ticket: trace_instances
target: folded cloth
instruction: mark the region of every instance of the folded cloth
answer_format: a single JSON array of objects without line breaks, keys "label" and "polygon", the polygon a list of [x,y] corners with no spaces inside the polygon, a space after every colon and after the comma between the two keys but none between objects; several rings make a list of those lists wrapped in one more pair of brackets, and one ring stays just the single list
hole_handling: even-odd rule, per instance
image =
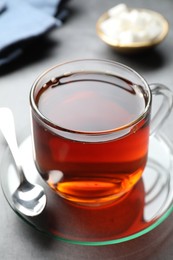
[{"label": "folded cloth", "polygon": [[23,53],[23,47],[27,41],[44,34],[48,32],[52,28],[61,26],[63,18],[67,15],[67,13],[64,6],[67,0],[4,0],[0,0],[0,66],[7,64],[15,59]]},{"label": "folded cloth", "polygon": [[1,0],[0,3],[0,13],[4,11],[6,7],[6,6],[5,2]]}]

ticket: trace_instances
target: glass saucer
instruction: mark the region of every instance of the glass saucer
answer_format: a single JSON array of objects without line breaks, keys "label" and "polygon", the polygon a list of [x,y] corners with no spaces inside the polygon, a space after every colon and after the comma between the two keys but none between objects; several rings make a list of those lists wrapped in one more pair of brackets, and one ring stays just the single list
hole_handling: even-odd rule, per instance
[{"label": "glass saucer", "polygon": [[142,178],[133,189],[131,192],[118,202],[110,205],[99,207],[91,207],[89,208],[75,205],[61,198],[51,190],[48,186],[42,179],[37,172],[33,161],[32,152],[31,137],[29,136],[21,142],[20,149],[23,165],[26,171],[26,175],[29,181],[40,184],[44,187],[47,197],[47,204],[43,213],[36,217],[28,217],[16,212],[12,199],[12,194],[19,184],[19,179],[17,175],[12,157],[8,148],[5,152],[1,163],[1,183],[4,194],[10,206],[22,219],[35,228],[40,231],[58,239],[75,244],[88,245],[106,245],[115,244],[131,240],[145,234],[160,225],[169,215],[173,210],[173,149],[168,140],[161,133],[150,138],[148,162]]}]

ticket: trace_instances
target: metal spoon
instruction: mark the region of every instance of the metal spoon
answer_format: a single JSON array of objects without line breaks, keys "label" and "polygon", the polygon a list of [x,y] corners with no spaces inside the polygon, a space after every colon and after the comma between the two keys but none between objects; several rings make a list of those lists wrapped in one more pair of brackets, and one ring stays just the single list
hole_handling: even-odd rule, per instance
[{"label": "metal spoon", "polygon": [[27,216],[36,216],[40,214],[43,210],[45,208],[46,202],[46,196],[42,187],[38,185],[32,184],[26,179],[24,172],[20,163],[19,149],[18,148],[16,137],[13,115],[10,109],[8,108],[2,107],[4,108],[0,108],[0,129],[11,151],[20,180],[20,184],[12,196],[13,202],[15,207],[18,212],[23,214]]}]

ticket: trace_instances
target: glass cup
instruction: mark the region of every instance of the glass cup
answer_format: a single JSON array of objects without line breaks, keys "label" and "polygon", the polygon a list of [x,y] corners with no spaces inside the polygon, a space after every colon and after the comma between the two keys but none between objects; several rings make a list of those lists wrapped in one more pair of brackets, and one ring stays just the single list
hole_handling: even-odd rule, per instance
[{"label": "glass cup", "polygon": [[[97,206],[109,203],[119,199],[126,195],[140,179],[144,170],[147,161],[149,136],[155,133],[166,119],[172,109],[173,95],[171,91],[166,87],[160,84],[156,84],[148,85],[146,81],[136,72],[132,69],[122,64],[107,60],[89,59],[71,61],[55,66],[44,73],[36,80],[32,87],[30,94],[30,100],[32,124],[32,135],[35,164],[40,174],[43,178],[54,191],[62,197],[75,203],[88,206]],[[151,115],[152,97],[156,98],[161,95],[163,97],[153,118],[150,120]]]}]

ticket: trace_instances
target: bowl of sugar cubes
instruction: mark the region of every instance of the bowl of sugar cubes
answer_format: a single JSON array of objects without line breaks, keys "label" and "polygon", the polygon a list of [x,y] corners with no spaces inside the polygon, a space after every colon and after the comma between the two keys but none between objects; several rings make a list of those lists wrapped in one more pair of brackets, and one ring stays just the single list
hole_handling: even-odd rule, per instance
[{"label": "bowl of sugar cubes", "polygon": [[134,52],[148,49],[156,46],[163,41],[166,37],[168,33],[169,29],[169,24],[167,20],[164,16],[159,13],[152,10],[146,9],[132,8],[123,3],[121,3],[110,9],[108,11],[101,15],[96,24],[96,31],[101,40],[118,51],[123,52]]}]

